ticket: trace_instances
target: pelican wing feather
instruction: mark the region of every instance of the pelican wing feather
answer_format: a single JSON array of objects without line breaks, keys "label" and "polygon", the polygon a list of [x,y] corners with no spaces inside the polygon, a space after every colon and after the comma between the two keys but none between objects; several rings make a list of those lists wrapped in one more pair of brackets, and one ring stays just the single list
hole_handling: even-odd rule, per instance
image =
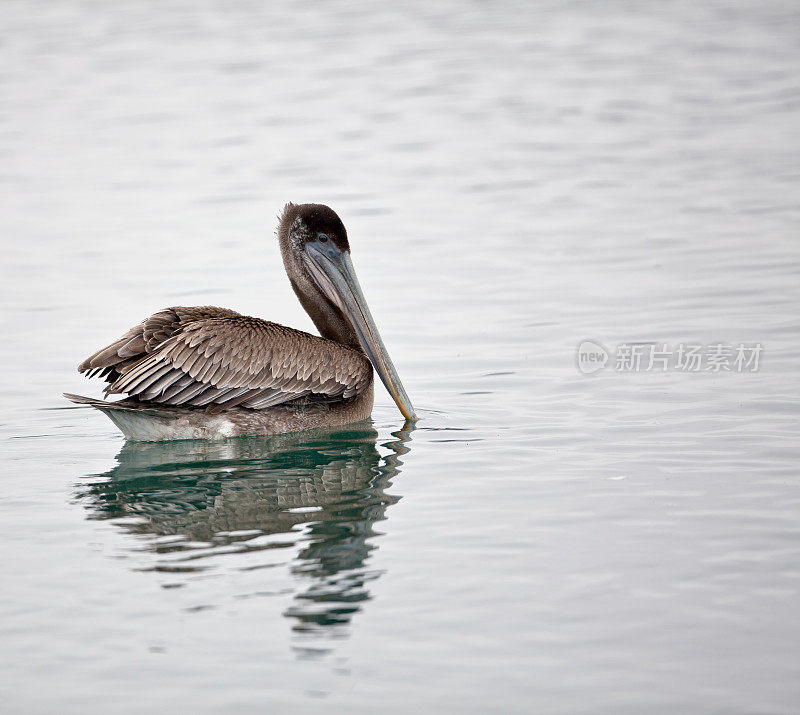
[{"label": "pelican wing feather", "polygon": [[368,360],[362,353],[333,341],[230,310],[211,306],[175,307],[159,311],[132,328],[117,340],[86,359],[79,367],[79,371],[104,377],[108,383],[107,393],[126,394],[146,403],[206,407],[211,413],[237,406],[261,409],[303,398],[343,400],[356,396],[368,387],[373,372]]}]

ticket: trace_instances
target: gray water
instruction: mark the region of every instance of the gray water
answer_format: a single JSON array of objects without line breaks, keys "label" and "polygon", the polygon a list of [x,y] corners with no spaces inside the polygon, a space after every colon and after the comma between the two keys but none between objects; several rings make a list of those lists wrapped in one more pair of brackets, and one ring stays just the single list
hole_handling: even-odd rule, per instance
[{"label": "gray water", "polygon": [[[441,712],[641,712],[788,713],[800,710],[800,477],[798,473],[800,242],[800,12],[795,2],[411,3],[9,2],[0,2],[0,224],[3,477],[0,486],[0,695],[6,712]],[[74,370],[80,360],[153,311],[169,305],[218,304],[311,331],[283,273],[274,235],[276,216],[286,201],[328,202],[345,221],[364,292],[421,420],[410,430],[381,388],[371,423],[338,433],[262,439],[127,446],[104,415],[68,405],[60,393],[100,394]],[[757,370],[617,369],[618,345],[639,342],[762,347]],[[610,353],[606,367],[589,376],[577,369],[576,346],[592,339]]]}]

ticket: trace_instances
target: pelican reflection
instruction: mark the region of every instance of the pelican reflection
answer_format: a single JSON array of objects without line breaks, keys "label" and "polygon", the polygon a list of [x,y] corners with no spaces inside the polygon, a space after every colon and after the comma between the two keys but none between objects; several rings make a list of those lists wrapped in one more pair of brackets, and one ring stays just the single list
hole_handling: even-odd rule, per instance
[{"label": "pelican reflection", "polygon": [[[191,585],[191,578],[213,574],[223,563],[238,572],[253,571],[251,583],[275,586],[275,566],[287,565],[288,548],[297,547],[282,575],[296,595],[286,613],[296,631],[335,634],[370,597],[367,583],[381,574],[367,567],[368,556],[375,547],[375,523],[386,518],[386,509],[401,498],[387,493],[392,478],[398,474],[402,456],[409,451],[411,423],[404,430],[394,433],[395,439],[379,445],[389,451],[382,456],[377,447],[378,433],[370,427],[355,427],[336,433],[234,439],[223,442],[190,441],[155,443],[125,443],[112,469],[79,486],[78,498],[86,505],[89,519],[112,520],[128,533],[138,535],[136,551],[153,554],[153,564],[144,568],[178,580],[164,587]],[[297,591],[297,581],[306,583]]]}]

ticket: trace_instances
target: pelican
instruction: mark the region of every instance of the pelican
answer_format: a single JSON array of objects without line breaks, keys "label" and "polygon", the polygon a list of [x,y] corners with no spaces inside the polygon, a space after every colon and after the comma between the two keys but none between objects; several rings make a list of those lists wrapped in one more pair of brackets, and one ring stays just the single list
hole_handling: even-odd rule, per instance
[{"label": "pelican", "polygon": [[91,406],[105,413],[130,441],[158,441],[270,435],[351,424],[369,418],[374,402],[373,366],[406,420],[416,421],[416,415],[381,338],[362,293],[351,260],[346,229],[337,214],[325,204],[286,204],[277,231],[284,266],[294,291],[322,337],[215,306],[165,308],[147,318],[79,364],[78,372],[103,377],[108,384],[104,393],[127,395],[115,402],[66,394],[71,401]]}]

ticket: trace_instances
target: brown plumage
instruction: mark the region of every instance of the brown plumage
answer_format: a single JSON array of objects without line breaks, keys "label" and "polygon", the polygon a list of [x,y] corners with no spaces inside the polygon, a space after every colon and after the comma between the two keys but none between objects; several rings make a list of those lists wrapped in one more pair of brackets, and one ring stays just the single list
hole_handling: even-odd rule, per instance
[{"label": "brown plumage", "polygon": [[204,407],[212,414],[237,406],[260,409],[307,397],[320,400],[349,399],[363,392],[372,379],[372,368],[364,354],[333,341],[257,318],[242,315],[232,310],[210,306],[174,307],[160,311],[129,330],[118,340],[86,359],[78,368],[81,373],[100,374],[109,382],[106,393],[128,395],[153,404]]},{"label": "brown plumage", "polygon": [[167,308],[152,315],[82,362],[78,371],[107,380],[106,394],[126,394],[127,399],[111,403],[70,395],[68,399],[104,410],[130,439],[156,440],[285,432],[319,426],[348,424],[368,416],[372,403],[372,362],[403,413],[414,418],[411,406],[377,332],[351,267],[346,232],[336,213],[324,205],[286,205],[278,231],[282,255],[293,289],[321,332],[320,337],[223,308],[208,306]]}]

